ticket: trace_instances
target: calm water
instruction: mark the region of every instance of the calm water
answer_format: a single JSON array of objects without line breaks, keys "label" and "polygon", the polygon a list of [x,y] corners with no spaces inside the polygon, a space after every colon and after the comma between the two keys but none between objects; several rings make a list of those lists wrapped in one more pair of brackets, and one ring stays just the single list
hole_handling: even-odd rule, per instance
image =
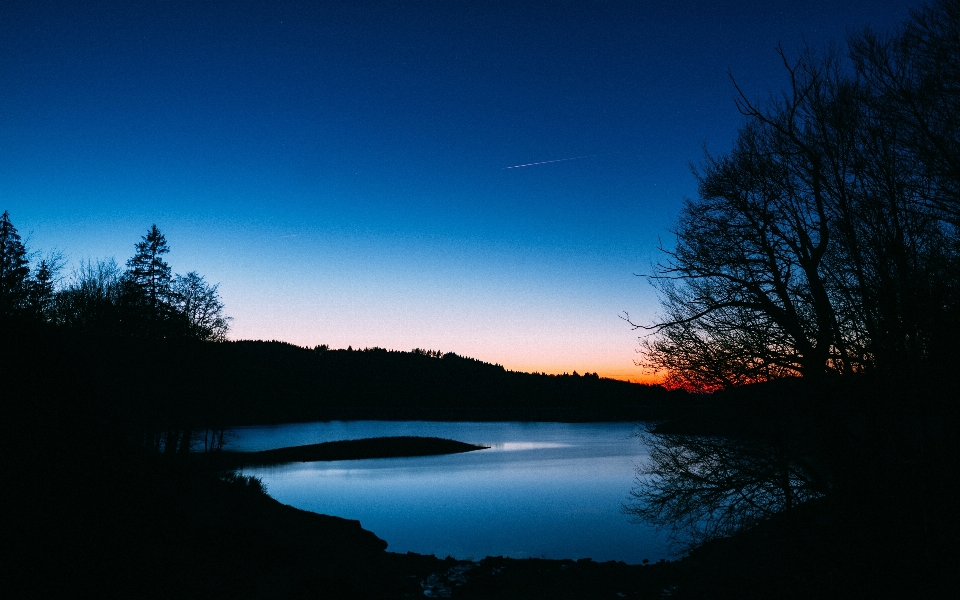
[{"label": "calm water", "polygon": [[388,542],[390,552],[413,552],[475,560],[492,554],[513,557],[580,558],[589,557],[599,561],[616,560],[639,564],[645,557],[653,561],[668,555],[666,541],[649,527],[633,524],[619,511],[634,483],[634,465],[647,454],[637,438],[631,437],[635,426],[623,423],[577,424],[545,423],[396,422],[355,421],[240,428],[231,449],[259,450],[337,440],[400,435],[436,436],[492,447],[488,450],[446,456],[304,463],[246,469],[244,473],[261,477],[271,495],[283,503],[307,510],[359,520],[362,526]]}]

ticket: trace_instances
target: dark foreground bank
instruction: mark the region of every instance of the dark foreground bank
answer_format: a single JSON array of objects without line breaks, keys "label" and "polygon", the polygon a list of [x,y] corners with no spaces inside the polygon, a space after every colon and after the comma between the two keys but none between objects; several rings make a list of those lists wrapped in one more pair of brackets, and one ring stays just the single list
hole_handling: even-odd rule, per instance
[{"label": "dark foreground bank", "polygon": [[[256,480],[222,475],[191,456],[187,442],[198,427],[222,427],[231,396],[216,386],[235,371],[202,359],[208,348],[179,348],[167,343],[75,337],[37,330],[16,331],[6,326],[0,350],[0,403],[7,463],[3,494],[8,519],[3,538],[9,551],[3,588],[9,598],[69,597],[81,591],[94,598],[414,598],[432,589],[463,598],[694,598],[939,597],[942,589],[955,589],[958,539],[956,477],[960,456],[954,383],[936,374],[914,381],[862,378],[811,388],[790,382],[776,388],[751,386],[736,395],[689,398],[655,408],[670,418],[662,432],[761,438],[798,446],[802,457],[830,477],[830,496],[798,506],[738,535],[706,544],[679,561],[647,567],[614,563],[497,559],[469,563],[389,553],[385,542],[356,522],[304,512],[281,504],[266,495]],[[510,411],[492,407],[490,417],[508,418]],[[396,410],[406,418],[414,417],[401,402]],[[262,383],[267,404],[270,379]]]},{"label": "dark foreground bank", "polygon": [[606,562],[488,557],[475,562],[387,552],[388,544],[355,521],[303,511],[271,499],[257,479],[212,472],[208,465],[176,458],[143,454],[113,458],[92,469],[68,459],[29,479],[27,487],[10,490],[23,503],[15,507],[9,539],[17,550],[6,585],[15,592],[11,597],[64,597],[79,589],[97,597],[178,598],[422,598],[426,596],[481,599],[821,598],[936,597],[935,590],[952,582],[954,570],[946,554],[925,552],[885,502],[813,501],[746,532],[701,546],[681,560],[645,566]]}]

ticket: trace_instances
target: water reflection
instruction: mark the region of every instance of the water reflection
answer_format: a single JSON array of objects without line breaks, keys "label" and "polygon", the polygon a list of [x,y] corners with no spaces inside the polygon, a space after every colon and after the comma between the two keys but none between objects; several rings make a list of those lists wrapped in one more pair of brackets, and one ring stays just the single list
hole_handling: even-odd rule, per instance
[{"label": "water reflection", "polygon": [[565,444],[553,442],[508,442],[504,443],[495,443],[488,449],[495,451],[514,451],[531,450],[549,448],[557,448],[570,447],[570,444]]},{"label": "water reflection", "polygon": [[669,532],[671,540],[684,550],[713,538],[728,536],[822,494],[826,488],[815,467],[815,461],[798,438],[746,439],[683,435],[658,435],[642,429],[638,436],[649,450],[649,456],[638,466],[636,484],[631,492],[632,502],[624,506],[624,512],[634,517],[635,521],[654,525]]},{"label": "water reflection", "polygon": [[636,465],[648,455],[635,437],[633,424],[366,422],[341,422],[240,429],[236,446],[250,450],[335,440],[392,435],[437,436],[491,447],[487,450],[446,456],[307,463],[244,470],[263,479],[270,494],[282,502],[307,510],[361,520],[362,525],[388,542],[390,551],[409,551],[461,558],[491,556],[614,559],[636,564],[647,558],[654,560],[667,555],[667,545],[651,525],[632,525],[619,509],[628,499]]}]

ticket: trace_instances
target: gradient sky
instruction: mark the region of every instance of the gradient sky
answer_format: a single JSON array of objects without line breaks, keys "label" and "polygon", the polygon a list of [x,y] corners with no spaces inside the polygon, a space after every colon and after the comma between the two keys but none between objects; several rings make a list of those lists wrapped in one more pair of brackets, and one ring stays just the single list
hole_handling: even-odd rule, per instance
[{"label": "gradient sky", "polygon": [[[642,381],[644,373],[633,365],[638,336],[617,315],[648,323],[657,315],[656,295],[637,273],[648,272],[684,198],[697,194],[689,164],[729,148],[739,124],[729,70],[750,98],[763,99],[786,81],[775,46],[792,53],[804,43],[820,48],[867,24],[883,31],[903,21],[919,2],[886,0],[602,2],[296,2],[111,1],[57,2],[0,0],[0,210],[7,210],[32,251],[62,250],[74,267],[79,260],[114,257],[122,265],[154,222],[172,247],[168,260],[175,272],[197,271],[219,286],[235,339],[278,339],[304,346],[422,348],[452,351],[517,370],[598,372],[603,376]],[[511,165],[560,160],[516,169]]]}]

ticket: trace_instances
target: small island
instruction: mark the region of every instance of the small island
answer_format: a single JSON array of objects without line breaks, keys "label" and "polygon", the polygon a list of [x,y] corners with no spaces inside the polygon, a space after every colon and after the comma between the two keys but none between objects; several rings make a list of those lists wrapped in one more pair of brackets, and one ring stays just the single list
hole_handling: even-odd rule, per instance
[{"label": "small island", "polygon": [[490,448],[486,447],[442,438],[413,436],[393,436],[329,442],[280,448],[256,452],[222,451],[219,458],[224,468],[233,468],[274,465],[295,462],[334,461],[378,458],[390,458],[428,456],[461,453]]}]

